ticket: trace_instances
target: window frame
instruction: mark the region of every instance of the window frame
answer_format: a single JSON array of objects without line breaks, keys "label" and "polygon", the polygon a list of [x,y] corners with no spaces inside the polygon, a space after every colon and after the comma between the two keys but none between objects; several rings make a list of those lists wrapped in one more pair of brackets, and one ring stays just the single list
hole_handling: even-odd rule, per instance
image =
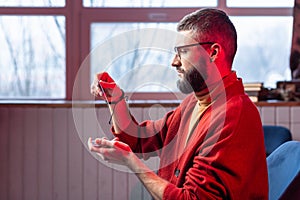
[{"label": "window frame", "polygon": [[[77,76],[81,64],[88,55],[90,51],[90,29],[92,23],[103,22],[177,22],[185,15],[195,10],[195,7],[175,8],[105,8],[101,8],[83,7],[83,3],[82,0],[75,1],[67,0],[64,7],[0,7],[0,15],[42,15],[53,16],[58,15],[65,16],[66,34],[66,83],[65,100],[91,100],[90,89],[90,71],[87,70]],[[293,16],[293,8],[251,8],[227,7],[226,0],[218,0],[216,8],[224,10],[230,16]],[[168,93],[137,93],[130,99],[139,100],[176,100],[172,94]],[[78,87],[74,87],[75,80],[79,85]]]}]

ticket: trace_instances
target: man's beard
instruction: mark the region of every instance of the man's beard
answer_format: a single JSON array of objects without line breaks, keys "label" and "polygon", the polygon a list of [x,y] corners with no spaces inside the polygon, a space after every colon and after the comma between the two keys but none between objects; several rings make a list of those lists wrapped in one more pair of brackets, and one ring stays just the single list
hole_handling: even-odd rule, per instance
[{"label": "man's beard", "polygon": [[180,91],[185,94],[188,94],[192,92],[199,92],[205,88],[206,88],[205,79],[204,81],[203,75],[197,69],[193,67],[191,70],[185,71],[184,71],[182,79],[179,79],[177,82],[177,86]]}]

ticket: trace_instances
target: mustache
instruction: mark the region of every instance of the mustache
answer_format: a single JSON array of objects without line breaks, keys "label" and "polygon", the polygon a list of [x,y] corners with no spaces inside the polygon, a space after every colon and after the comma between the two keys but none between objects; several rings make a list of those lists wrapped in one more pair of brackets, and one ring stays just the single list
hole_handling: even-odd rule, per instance
[{"label": "mustache", "polygon": [[[183,74],[189,73],[189,77],[190,78],[198,78],[200,74],[201,77],[200,73],[195,67],[191,70],[185,70],[181,67],[176,67],[177,72],[180,73],[185,73]],[[189,72],[194,72],[192,73]]]},{"label": "mustache", "polygon": [[186,72],[185,71],[182,67],[176,67],[177,72],[182,73]]}]

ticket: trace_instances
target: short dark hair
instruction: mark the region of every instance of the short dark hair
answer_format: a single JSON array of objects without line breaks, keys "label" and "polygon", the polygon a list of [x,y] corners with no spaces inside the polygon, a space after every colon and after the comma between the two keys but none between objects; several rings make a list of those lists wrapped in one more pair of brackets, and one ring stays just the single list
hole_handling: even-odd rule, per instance
[{"label": "short dark hair", "polygon": [[187,15],[182,19],[180,21],[177,26],[177,31],[188,31],[190,30],[194,32],[194,39],[199,42],[217,42],[221,44],[224,49],[225,53],[227,57],[227,62],[232,63],[234,59],[237,49],[237,35],[236,30],[233,24],[226,13],[221,10],[210,8],[201,9]]}]

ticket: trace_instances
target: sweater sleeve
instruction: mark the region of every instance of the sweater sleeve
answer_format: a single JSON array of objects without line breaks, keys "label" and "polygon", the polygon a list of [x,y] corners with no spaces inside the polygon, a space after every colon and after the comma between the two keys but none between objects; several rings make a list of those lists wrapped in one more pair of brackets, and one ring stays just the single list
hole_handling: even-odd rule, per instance
[{"label": "sweater sleeve", "polygon": [[156,156],[160,154],[160,150],[163,146],[165,142],[165,136],[169,128],[170,124],[174,124],[174,121],[172,120],[178,111],[179,107],[178,109],[168,112],[162,119],[156,120],[146,120],[140,123],[138,123],[132,116],[132,122],[126,129],[121,131],[121,133],[117,133],[114,131],[114,127],[112,127],[112,132],[115,136],[120,138],[120,140],[128,144],[131,148],[139,157],[143,157],[143,159],[147,159],[151,156]]}]

